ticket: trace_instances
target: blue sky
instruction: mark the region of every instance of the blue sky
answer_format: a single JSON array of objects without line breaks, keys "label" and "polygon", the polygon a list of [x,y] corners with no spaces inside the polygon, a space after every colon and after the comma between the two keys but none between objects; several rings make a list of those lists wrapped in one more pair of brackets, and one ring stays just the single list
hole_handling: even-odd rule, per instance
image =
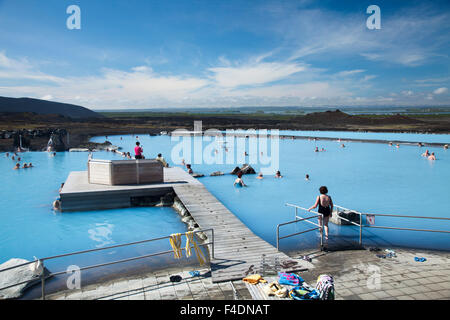
[{"label": "blue sky", "polygon": [[[184,0],[180,1],[126,0],[69,0],[0,0],[0,95],[16,97],[25,96],[72,103],[95,109],[168,107],[307,106],[450,105],[450,3],[446,1],[320,1],[307,0],[287,1]],[[370,30],[366,27],[367,7],[374,4],[381,8],[381,30]],[[81,30],[68,30],[66,7],[75,4],[81,8]]]}]

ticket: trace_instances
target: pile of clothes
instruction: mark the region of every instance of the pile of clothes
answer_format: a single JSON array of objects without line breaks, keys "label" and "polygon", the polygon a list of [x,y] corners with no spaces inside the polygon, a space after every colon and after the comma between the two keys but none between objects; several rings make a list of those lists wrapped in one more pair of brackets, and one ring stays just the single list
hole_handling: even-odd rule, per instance
[{"label": "pile of clothes", "polygon": [[[376,256],[379,258],[384,258],[382,259],[388,258],[392,258],[397,257],[396,252],[393,250],[389,249],[385,249],[385,254],[377,254]],[[376,250],[373,250],[371,247],[370,251],[380,251],[380,249]]]},{"label": "pile of clothes", "polygon": [[[332,276],[323,274],[319,276],[315,287],[310,286],[299,276],[297,274],[291,273],[278,272],[278,281],[271,282],[264,286],[263,290],[267,296],[276,296],[282,298],[289,296],[291,299],[298,300],[334,300],[335,295],[334,290],[334,281]],[[255,274],[242,279],[247,283],[254,284],[262,283],[266,284],[267,282],[261,275]],[[289,291],[285,286],[288,286],[292,288]]]}]

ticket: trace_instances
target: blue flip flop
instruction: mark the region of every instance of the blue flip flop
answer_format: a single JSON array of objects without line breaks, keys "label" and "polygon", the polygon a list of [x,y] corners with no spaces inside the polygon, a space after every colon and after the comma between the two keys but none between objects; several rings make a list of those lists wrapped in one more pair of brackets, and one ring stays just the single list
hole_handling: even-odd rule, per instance
[{"label": "blue flip flop", "polygon": [[423,262],[427,260],[426,258],[422,257],[418,258],[420,257],[415,257],[414,260],[418,262]]}]

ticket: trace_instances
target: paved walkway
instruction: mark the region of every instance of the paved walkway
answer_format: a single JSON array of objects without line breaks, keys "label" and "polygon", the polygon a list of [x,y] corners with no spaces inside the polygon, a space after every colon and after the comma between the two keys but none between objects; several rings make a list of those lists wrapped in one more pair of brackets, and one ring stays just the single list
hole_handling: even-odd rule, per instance
[{"label": "paved walkway", "polygon": [[[209,268],[199,269],[200,276],[193,277],[189,273],[190,269],[174,269],[155,272],[143,275],[136,278],[120,279],[106,283],[82,287],[81,290],[72,290],[46,296],[48,300],[233,300],[235,295],[230,282],[216,283],[212,283],[211,273]],[[251,299],[251,295],[247,291],[243,282],[239,281],[234,284],[236,290],[240,299]],[[170,276],[180,276],[182,281],[176,282],[170,281]]]},{"label": "paved walkway", "polygon": [[[390,258],[379,258],[375,255],[385,253],[366,250],[342,251],[311,254],[315,268],[300,275],[309,283],[315,283],[319,274],[325,273],[333,275],[335,280],[336,300],[343,300],[425,300],[450,299],[450,252],[433,252],[421,250],[405,249],[394,249],[398,257]],[[426,262],[417,262],[413,259],[417,256],[427,258]]]},{"label": "paved walkway", "polygon": [[[322,253],[324,252],[309,253],[315,268],[305,272],[298,273],[309,285],[314,285],[318,275],[324,273],[331,274],[335,280],[336,300],[376,300],[380,299],[389,300],[450,300],[450,252],[444,253],[401,249],[396,251],[397,257],[383,259],[376,257],[376,253],[368,250],[358,250]],[[62,292],[47,296],[48,299],[90,300],[95,299],[138,300],[231,300],[235,297],[230,282],[213,283],[209,268],[199,269],[201,277],[192,277],[186,269],[177,268],[152,273],[129,279],[120,279],[99,285],[86,286],[79,290]],[[232,282],[241,299],[252,299],[252,295],[246,287],[243,281],[238,280]],[[170,282],[170,276],[179,275],[183,279],[179,282]],[[414,256],[422,256],[427,258],[426,262],[414,262]],[[306,252],[292,255],[298,258]]]}]

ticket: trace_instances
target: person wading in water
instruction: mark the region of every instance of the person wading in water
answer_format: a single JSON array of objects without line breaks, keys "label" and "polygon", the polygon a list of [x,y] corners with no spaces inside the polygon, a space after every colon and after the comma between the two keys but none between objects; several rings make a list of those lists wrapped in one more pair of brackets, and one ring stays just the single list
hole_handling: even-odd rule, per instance
[{"label": "person wading in water", "polygon": [[321,228],[324,227],[325,231],[325,239],[328,240],[328,225],[329,219],[332,215],[333,207],[333,203],[331,197],[327,195],[328,191],[327,186],[323,186],[319,188],[320,194],[317,198],[315,204],[307,210],[309,211],[319,206],[318,211],[321,215],[320,217],[319,215],[319,224]]}]

